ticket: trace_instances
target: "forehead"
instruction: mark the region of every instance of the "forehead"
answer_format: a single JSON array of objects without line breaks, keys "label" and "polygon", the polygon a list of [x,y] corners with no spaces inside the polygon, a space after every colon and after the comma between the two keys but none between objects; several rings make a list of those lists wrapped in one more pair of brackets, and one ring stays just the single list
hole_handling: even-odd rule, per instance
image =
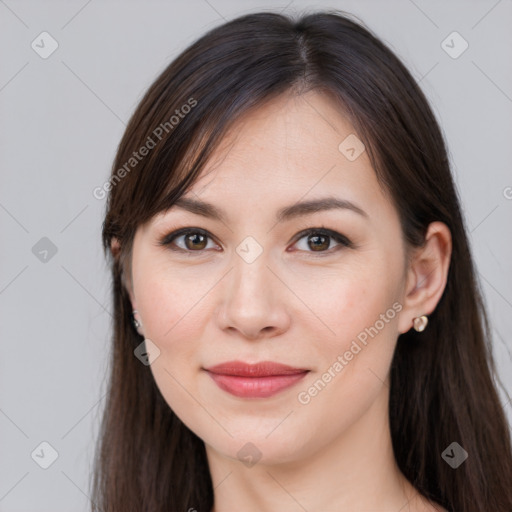
[{"label": "forehead", "polygon": [[[282,214],[297,204],[322,199],[334,199],[345,203],[345,208],[335,209],[345,215],[349,211],[364,210],[364,215],[359,214],[358,219],[365,218],[374,231],[387,229],[393,224],[397,232],[399,223],[398,213],[388,195],[381,187],[367,153],[354,128],[333,98],[321,92],[312,91],[300,96],[286,94],[268,101],[246,113],[234,123],[214,151],[199,176],[180,199],[190,202],[185,208],[177,202],[169,209],[156,215],[148,224],[155,226],[166,225],[168,218],[196,213],[232,227],[237,224],[253,228],[260,224],[271,225],[293,218]],[[345,151],[351,147],[358,152],[354,155]],[[358,140],[363,148],[357,146]]]},{"label": "forehead", "polygon": [[329,96],[323,93],[312,91],[300,96],[287,94],[273,99],[247,113],[234,124],[214,152],[197,180],[191,187],[189,193],[213,199],[215,195],[231,196],[245,194],[248,199],[255,197],[271,199],[279,197],[298,200],[301,196],[330,193],[338,193],[348,195],[365,195],[377,200],[382,191],[363,145],[350,121],[342,113],[340,106]]}]

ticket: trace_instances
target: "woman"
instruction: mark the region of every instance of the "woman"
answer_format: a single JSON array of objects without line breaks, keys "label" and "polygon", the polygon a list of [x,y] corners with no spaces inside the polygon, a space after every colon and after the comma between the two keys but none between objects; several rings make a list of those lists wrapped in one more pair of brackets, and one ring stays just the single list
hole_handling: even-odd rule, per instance
[{"label": "woman", "polygon": [[93,502],[101,511],[353,510],[358,511],[512,511],[512,456],[508,426],[494,385],[489,330],[442,135],[424,95],[398,58],[363,26],[337,11],[305,15],[297,20],[273,13],[248,14],[214,29],[186,49],[154,82],[134,113],[118,149],[112,173],[103,232],[104,247],[112,259],[114,313],[112,368],[95,470]]}]

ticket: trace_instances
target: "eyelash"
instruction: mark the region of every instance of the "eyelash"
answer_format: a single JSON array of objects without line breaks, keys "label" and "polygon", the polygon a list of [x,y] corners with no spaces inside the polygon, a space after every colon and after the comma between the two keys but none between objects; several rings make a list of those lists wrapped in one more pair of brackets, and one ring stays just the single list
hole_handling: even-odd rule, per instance
[{"label": "eyelash", "polygon": [[[295,244],[303,238],[313,234],[325,236],[331,238],[336,241],[339,245],[324,251],[303,251],[315,257],[320,257],[332,254],[344,247],[349,248],[354,248],[354,244],[345,236],[335,231],[322,227],[317,228],[309,228],[301,231],[295,236],[293,244]],[[179,247],[172,246],[172,243],[179,237],[190,234],[199,234],[213,240],[209,232],[200,228],[191,228],[189,227],[176,230],[164,236],[157,244],[161,246],[166,246],[173,251],[184,253],[188,256],[195,256],[194,252],[199,254],[204,253],[205,249],[195,250],[190,250]]]}]

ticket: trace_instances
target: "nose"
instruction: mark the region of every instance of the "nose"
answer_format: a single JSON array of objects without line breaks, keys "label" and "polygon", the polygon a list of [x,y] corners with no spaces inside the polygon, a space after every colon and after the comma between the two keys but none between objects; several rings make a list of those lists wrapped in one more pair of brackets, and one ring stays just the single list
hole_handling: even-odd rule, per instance
[{"label": "nose", "polygon": [[236,255],[234,259],[234,268],[228,275],[222,293],[216,316],[219,327],[223,330],[238,334],[245,339],[255,340],[274,337],[286,331],[290,324],[290,316],[286,304],[286,288],[282,281],[276,277],[275,270],[269,268],[267,260],[263,254],[252,263],[248,263]]}]

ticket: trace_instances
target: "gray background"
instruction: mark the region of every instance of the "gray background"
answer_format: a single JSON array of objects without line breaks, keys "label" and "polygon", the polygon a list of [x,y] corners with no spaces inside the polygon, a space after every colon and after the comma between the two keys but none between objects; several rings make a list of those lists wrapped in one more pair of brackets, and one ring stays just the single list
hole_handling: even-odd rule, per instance
[{"label": "gray background", "polygon": [[[100,244],[100,229],[106,201],[93,198],[92,190],[107,180],[115,151],[129,117],[145,89],[177,54],[208,29],[241,14],[265,9],[299,11],[332,6],[356,14],[401,56],[429,98],[440,121],[448,143],[474,253],[493,328],[495,356],[508,391],[512,393],[511,333],[512,329],[512,246],[510,222],[512,217],[512,46],[512,1],[405,1],[275,2],[207,0],[130,2],[94,1],[39,2],[0,0],[0,37],[2,52],[0,75],[0,161],[1,177],[0,200],[1,249],[0,278],[1,345],[0,375],[0,511],[87,511],[90,467],[104,397],[111,322],[109,279]],[[44,30],[50,33],[60,46],[45,60],[30,45]],[[46,471],[30,455],[45,440],[58,452],[58,458]],[[451,58],[441,44],[455,30],[470,44],[458,58]],[[42,237],[50,239],[57,249],[56,255],[39,253]],[[512,424],[512,405],[502,396],[503,405]],[[453,51],[460,49],[461,40],[447,40]]]}]

